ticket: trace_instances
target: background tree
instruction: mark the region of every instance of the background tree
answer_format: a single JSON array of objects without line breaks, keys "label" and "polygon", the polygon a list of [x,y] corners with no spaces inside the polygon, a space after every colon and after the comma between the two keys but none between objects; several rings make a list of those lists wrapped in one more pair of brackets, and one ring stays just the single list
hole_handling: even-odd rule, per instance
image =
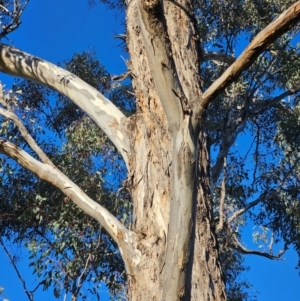
[{"label": "background tree", "polygon": [[[233,57],[236,40],[242,35],[251,36],[265,26],[284,8],[277,4],[257,3],[253,7],[247,3],[236,7],[242,17],[240,26],[234,30],[235,20],[229,13],[230,4],[203,3],[196,7],[196,17],[200,20],[200,37],[204,51],[201,55],[202,86],[205,91],[198,106],[201,94],[200,79],[197,66],[198,56],[197,37],[185,42],[186,33],[193,33],[194,20],[190,18],[187,7],[183,10],[164,1],[166,23],[158,23],[164,19],[159,13],[160,4],[148,7],[146,2],[141,10],[132,1],[127,11],[128,21],[129,51],[131,55],[131,72],[137,107],[136,112],[125,122],[124,117],[102,97],[107,109],[100,103],[93,109],[91,101],[93,90],[72,76],[37,59],[32,60],[36,72],[32,74],[25,64],[31,61],[29,56],[22,62],[22,52],[3,46],[2,70],[39,80],[64,92],[82,107],[112,140],[132,172],[123,186],[130,190],[133,198],[134,214],[133,233],[125,229],[102,209],[99,216],[89,208],[81,192],[55,169],[51,169],[51,163],[23,131],[26,141],[39,155],[44,165],[39,164],[27,155],[25,162],[20,160],[26,155],[6,141],[2,141],[2,151],[18,159],[21,164],[57,186],[91,215],[97,218],[112,236],[123,251],[127,272],[133,269],[132,277],[149,268],[153,287],[148,293],[157,295],[161,293],[171,300],[183,297],[188,298],[191,290],[194,299],[207,300],[198,294],[206,293],[223,299],[224,291],[219,267],[213,264],[218,261],[218,249],[212,239],[215,225],[220,244],[225,250],[229,247],[245,253],[254,253],[273,258],[280,255],[273,255],[270,243],[270,253],[247,250],[239,241],[239,230],[243,222],[242,215],[258,204],[263,205],[260,214],[250,216],[263,226],[270,224],[276,240],[284,232],[285,244],[297,244],[296,206],[297,202],[297,152],[289,150],[293,136],[288,137],[287,132],[296,133],[296,129],[292,131],[285,131],[286,121],[296,115],[297,71],[289,66],[294,57],[297,62],[297,47],[290,41],[293,35],[284,36],[266,52],[260,53],[297,19],[297,4],[255,38],[250,46],[237,61]],[[253,150],[242,157],[237,156],[234,143],[241,132],[254,135]],[[196,233],[208,233],[189,240],[189,219],[184,210],[195,212],[195,206],[199,206],[197,214],[192,219],[198,218]],[[147,297],[147,291],[142,280],[136,283],[133,277],[129,283],[130,292],[137,300],[141,292]],[[208,179],[205,125],[208,129],[209,146],[211,150],[211,177]],[[195,162],[193,158],[199,155],[198,192],[194,191],[193,173]],[[52,115],[63,123],[69,120],[67,102],[60,98],[59,102],[66,109],[62,115]],[[123,136],[133,140],[134,152],[120,147],[124,142]],[[238,78],[239,73],[260,54],[259,63],[254,63],[248,71]],[[71,122],[84,117],[83,113],[72,109]],[[185,26],[173,32],[177,25],[171,17],[180,17]],[[183,247],[173,248],[174,237],[182,238]],[[7,62],[16,60],[21,63],[22,68],[15,70]],[[137,268],[129,266],[135,262],[128,253],[133,252],[139,261]],[[119,126],[123,121],[131,131],[129,137]],[[11,141],[25,148],[20,138],[10,135]],[[136,240],[137,247],[129,247],[127,234]],[[108,114],[101,120],[96,116],[100,107]],[[251,170],[247,165],[248,157],[253,155],[255,164]],[[163,281],[163,277],[169,280],[171,270],[178,282]],[[194,251],[193,267],[188,265],[190,251]],[[9,123],[4,128],[3,135],[14,130]],[[201,28],[202,20],[214,25],[208,28]],[[282,103],[288,95],[292,101],[288,107]],[[208,52],[208,47],[221,48],[219,52]],[[216,287],[208,288],[208,279],[212,279]],[[205,257],[199,252],[200,246],[207,249]],[[256,239],[265,239],[264,232],[256,235]],[[250,14],[252,24],[241,23],[245,21]],[[188,288],[192,272],[193,290]],[[212,102],[205,116],[200,114]],[[228,14],[223,15],[218,9],[227,9]],[[56,69],[59,80],[52,81]],[[69,175],[70,179],[77,183],[76,175]],[[171,201],[171,215],[166,214]],[[224,74],[211,85],[218,74]],[[14,97],[7,97],[10,103],[14,103]],[[198,122],[199,116],[203,121],[199,129]],[[5,111],[2,115],[14,119]],[[84,97],[91,107],[81,101]],[[40,170],[44,168],[48,172],[47,176]],[[3,107],[9,111],[8,105],[3,102]],[[266,24],[255,23],[256,18]],[[179,285],[186,282],[186,290]],[[187,132],[186,126],[190,123],[191,129]],[[213,203],[208,197],[212,191]],[[213,208],[213,217],[207,208]],[[64,187],[57,179],[68,184]],[[177,43],[181,36],[184,43]],[[110,116],[111,112],[115,113],[115,119]],[[183,223],[178,229],[178,221]],[[222,52],[221,44],[226,46]],[[31,164],[38,166],[37,171]],[[231,63],[230,68],[222,72]],[[163,282],[169,285],[163,288]],[[61,166],[56,165],[67,174]],[[192,178],[185,177],[191,173]]]}]

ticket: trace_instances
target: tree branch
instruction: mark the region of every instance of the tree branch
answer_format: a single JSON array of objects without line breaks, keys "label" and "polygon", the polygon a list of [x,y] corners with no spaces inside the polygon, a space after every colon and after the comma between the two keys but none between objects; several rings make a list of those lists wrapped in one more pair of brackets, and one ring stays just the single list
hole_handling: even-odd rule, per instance
[{"label": "tree branch", "polygon": [[263,201],[265,201],[277,195],[280,191],[287,180],[289,176],[294,169],[297,165],[300,160],[300,156],[295,162],[293,165],[284,176],[280,183],[276,189],[272,189],[272,192],[268,194],[265,192],[260,195],[256,200],[251,202],[243,208],[237,211],[229,218],[227,222],[228,224],[258,204]]},{"label": "tree branch", "polygon": [[0,10],[1,10],[11,18],[11,20],[7,25],[3,25],[2,27],[2,31],[0,33],[0,39],[7,36],[9,33],[15,30],[20,26],[21,22],[20,20],[21,16],[25,9],[29,1],[30,0],[26,0],[24,4],[22,9],[21,6],[20,1],[14,1],[14,7],[12,12],[7,9],[4,5],[0,5]]},{"label": "tree branch", "polygon": [[300,90],[299,88],[295,89],[290,89],[282,93],[274,98],[270,100],[268,100],[262,101],[258,103],[251,109],[249,109],[249,112],[252,114],[259,114],[269,108],[276,105],[282,100],[286,97],[289,96],[293,95],[299,92]]},{"label": "tree branch", "polygon": [[74,280],[75,287],[74,285],[75,291],[73,292],[72,290],[72,301],[73,299],[73,295],[75,299],[73,300],[77,300],[79,294],[84,281],[85,281],[87,275],[86,274],[86,270],[87,272],[88,265],[91,260],[92,256],[90,253],[89,255],[85,263],[85,264],[84,268],[82,272],[78,277],[77,284]]},{"label": "tree branch", "polygon": [[216,64],[219,65],[224,64],[224,63],[229,65],[233,64],[236,60],[236,58],[227,54],[221,52],[217,52],[213,51],[215,52],[208,52],[203,54],[203,60],[206,61],[212,61]]},{"label": "tree branch", "polygon": [[103,95],[94,88],[73,74],[61,68],[39,58],[30,55],[18,49],[0,43],[0,71],[9,74],[31,80],[54,89],[68,97],[86,113],[105,133],[122,155],[125,162],[128,165],[127,151],[129,146],[128,143],[128,137],[124,129],[124,125],[127,119],[123,113]]},{"label": "tree branch", "polygon": [[300,18],[300,1],[298,1],[285,11],[256,36],[235,62],[205,91],[200,100],[200,103],[195,107],[194,122],[195,124],[209,105],[215,98],[218,95],[227,87],[239,77],[241,73],[250,67],[259,55],[270,45],[293,26],[299,22]]},{"label": "tree branch", "polygon": [[86,213],[97,220],[106,230],[117,243],[123,256],[128,273],[130,271],[134,264],[139,262],[140,258],[140,253],[136,249],[136,234],[130,231],[115,217],[105,208],[91,199],[74,183],[57,168],[47,164],[45,164],[35,159],[27,153],[12,143],[0,138],[0,152],[8,156],[17,162],[26,169],[30,171],[43,180],[51,184],[59,189],[72,200]]},{"label": "tree branch", "polygon": [[226,179],[227,175],[226,166],[226,156],[224,159],[223,173],[223,177],[221,187],[221,193],[219,209],[219,222],[217,227],[216,230],[217,233],[223,230],[224,224],[224,207],[226,195]]},{"label": "tree branch", "polygon": [[288,248],[286,244],[285,243],[284,249],[280,251],[277,255],[273,255],[272,253],[274,252],[270,251],[270,253],[254,250],[250,250],[243,246],[238,240],[234,234],[232,237],[233,241],[230,245],[230,247],[240,252],[241,253],[251,255],[257,255],[271,259],[280,259],[281,257],[285,252]]},{"label": "tree branch", "polygon": [[275,194],[274,190],[271,194],[267,195],[264,193],[260,195],[257,199],[251,202],[241,209],[237,211],[228,219],[227,223],[229,224],[234,220],[236,219],[243,214],[258,204],[263,201],[265,201],[269,199],[275,195]]},{"label": "tree branch", "polygon": [[33,293],[28,290],[25,281],[21,275],[13,257],[7,249],[4,244],[1,238],[0,239],[0,244],[5,252],[9,258],[13,267],[16,272],[18,277],[21,282],[25,293],[30,301],[34,301],[33,294]]},{"label": "tree branch", "polygon": [[48,157],[44,152],[37,144],[30,134],[29,133],[26,128],[16,114],[14,114],[14,113],[9,105],[5,103],[3,94],[2,85],[0,82],[0,104],[1,104],[8,109],[6,110],[0,107],[0,115],[1,115],[13,121],[19,129],[22,136],[35,153],[37,154],[42,161],[42,162],[53,166],[54,168],[54,165]]}]

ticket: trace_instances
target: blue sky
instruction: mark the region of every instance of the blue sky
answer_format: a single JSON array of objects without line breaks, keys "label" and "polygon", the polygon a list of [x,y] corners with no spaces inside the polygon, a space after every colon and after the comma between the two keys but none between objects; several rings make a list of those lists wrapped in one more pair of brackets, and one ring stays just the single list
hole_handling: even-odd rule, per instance
[{"label": "blue sky", "polygon": [[[23,24],[10,38],[15,46],[27,52],[54,63],[60,62],[71,57],[74,52],[80,52],[94,47],[100,60],[111,74],[119,74],[126,69],[122,56],[121,48],[117,47],[121,42],[111,37],[123,31],[120,25],[123,19],[121,13],[110,10],[103,6],[97,5],[92,9],[88,9],[86,0],[31,0],[22,18]],[[290,250],[282,257],[286,260],[273,261],[255,256],[246,256],[246,263],[252,268],[243,276],[254,285],[254,290],[261,292],[258,296],[258,301],[300,301],[300,279],[296,267],[298,259],[296,253]],[[5,254],[0,248],[0,285],[6,289],[4,297],[12,301],[27,300],[20,283]],[[36,282],[28,267],[28,262],[25,258],[20,263],[20,269],[30,288],[34,287]],[[251,242],[251,232],[252,228],[250,224],[244,232],[244,241],[249,248],[254,246]],[[56,300],[51,293],[40,292],[37,296],[36,300]],[[0,80],[9,86],[11,78],[0,73]],[[105,300],[104,294],[101,300]]]}]

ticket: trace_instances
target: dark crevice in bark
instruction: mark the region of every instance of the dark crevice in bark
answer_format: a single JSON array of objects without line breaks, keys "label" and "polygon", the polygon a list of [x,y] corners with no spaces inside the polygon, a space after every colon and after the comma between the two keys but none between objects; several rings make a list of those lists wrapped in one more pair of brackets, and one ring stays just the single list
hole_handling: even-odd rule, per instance
[{"label": "dark crevice in bark", "polygon": [[[213,260],[218,261],[218,254],[212,242],[212,248],[206,248],[207,255],[201,259],[202,240],[198,237],[214,237],[213,230],[206,225],[207,219],[202,220],[195,215],[199,213],[199,190],[205,204],[210,208],[210,191],[201,187],[209,181],[206,145],[205,129],[191,124],[193,109],[201,94],[199,70],[199,43],[196,30],[190,16],[192,10],[190,1],[163,1],[131,0],[127,14],[127,40],[132,59],[130,65],[133,74],[139,74],[132,79],[137,102],[137,110],[134,116],[130,116],[127,126],[130,131],[129,172],[132,188],[132,196],[134,200],[134,221],[133,230],[138,236],[138,248],[141,253],[141,261],[136,267],[134,278],[130,276],[129,293],[131,300],[173,301],[184,300],[207,301],[204,294],[211,296],[219,294],[211,291],[217,286],[222,288],[223,283],[215,285],[215,281],[222,281],[218,269],[206,267]],[[199,165],[196,162],[195,145],[197,141],[197,133],[201,130],[198,142]],[[204,225],[197,225],[199,219]],[[205,287],[205,293],[199,290]],[[196,281],[199,288],[194,288]],[[211,213],[204,212],[205,217]],[[199,234],[199,229],[205,232]],[[197,169],[198,175],[195,181]],[[201,169],[204,165],[206,169]],[[210,275],[211,270],[214,275]]]}]

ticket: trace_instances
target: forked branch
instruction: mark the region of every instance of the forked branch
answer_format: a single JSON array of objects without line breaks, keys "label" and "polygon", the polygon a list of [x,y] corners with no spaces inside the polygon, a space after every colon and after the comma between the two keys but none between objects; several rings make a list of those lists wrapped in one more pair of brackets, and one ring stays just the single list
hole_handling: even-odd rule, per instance
[{"label": "forked branch", "polygon": [[5,102],[3,92],[2,85],[0,82],[0,104],[4,107],[6,107],[6,110],[0,107],[0,114],[8,119],[12,120],[18,128],[22,136],[28,144],[32,149],[38,156],[42,161],[44,163],[54,166],[50,159],[38,145],[29,133],[18,116],[14,113],[9,105]]},{"label": "forked branch", "polygon": [[[21,1],[14,0],[14,4],[12,10],[9,10],[4,4],[0,4],[0,14],[6,18],[4,19],[8,19],[9,21],[2,23],[2,29],[0,33],[0,39],[7,36],[7,35],[15,30],[20,26],[21,22],[20,18],[26,7],[29,1],[30,0],[26,0],[22,8]],[[1,3],[3,3],[2,0]]]},{"label": "forked branch", "polygon": [[256,250],[252,250],[248,249],[241,244],[238,240],[234,234],[232,237],[232,242],[230,245],[230,247],[238,251],[243,254],[253,255],[257,255],[271,259],[280,259],[285,252],[288,248],[289,247],[285,244],[284,248],[276,255],[273,255],[273,253],[271,249],[269,253],[265,252]]},{"label": "forked branch", "polygon": [[36,175],[41,179],[51,184],[56,187],[72,200],[86,213],[97,220],[105,229],[117,243],[121,251],[128,272],[130,272],[130,267],[128,263],[133,261],[137,263],[139,260],[139,254],[136,250],[136,235],[130,231],[114,216],[111,213],[98,203],[94,201],[89,197],[74,183],[57,168],[47,164],[45,164],[37,160],[21,149],[12,143],[0,138],[0,153],[4,154],[16,161],[23,167]]},{"label": "forked branch", "polygon": [[298,1],[285,11],[276,19],[272,22],[254,38],[250,44],[233,64],[204,92],[195,110],[194,123],[196,123],[206,109],[216,96],[220,94],[227,87],[239,77],[241,73],[250,67],[259,55],[270,45],[286,32],[299,22],[300,18],[300,1]]}]

